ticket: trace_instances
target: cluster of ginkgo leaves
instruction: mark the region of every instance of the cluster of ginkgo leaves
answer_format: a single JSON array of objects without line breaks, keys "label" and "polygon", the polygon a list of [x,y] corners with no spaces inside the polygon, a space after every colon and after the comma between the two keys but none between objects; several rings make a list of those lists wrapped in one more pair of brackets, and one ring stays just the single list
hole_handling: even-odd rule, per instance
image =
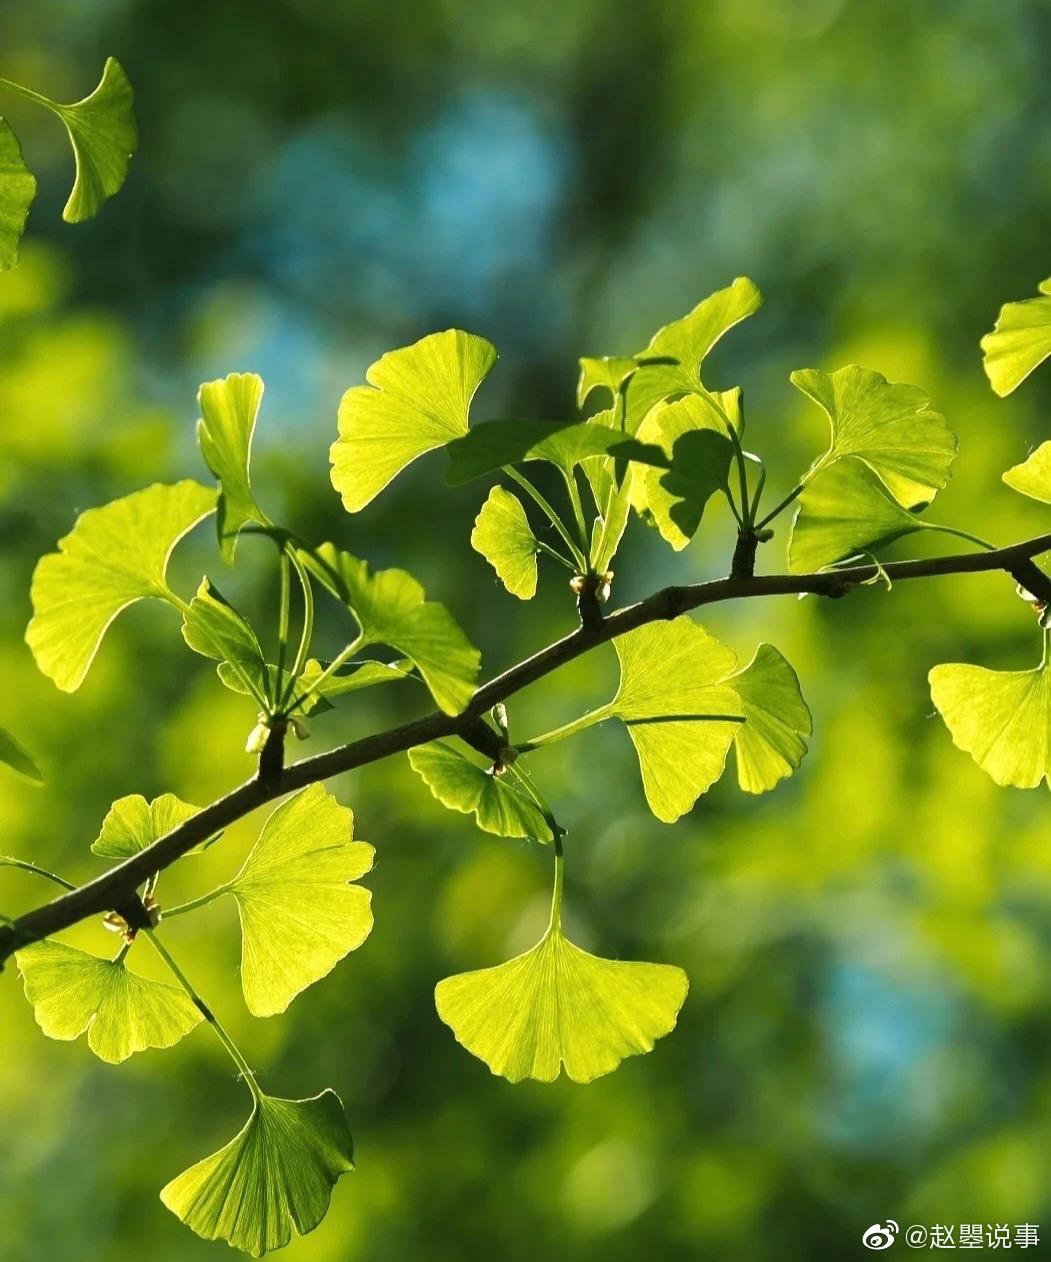
[{"label": "cluster of ginkgo leaves", "polygon": [[[721,337],[760,306],[756,285],[740,278],[655,335],[638,355],[582,359],[578,402],[583,417],[565,423],[519,419],[470,424],[471,401],[497,359],[487,339],[455,329],[385,354],[342,399],[331,457],[333,484],[350,513],[361,511],[414,460],[442,448],[449,484],[492,480],[470,540],[511,595],[526,601],[537,592],[540,561],[567,570],[572,591],[608,597],[617,550],[631,520],[642,521],[677,551],[687,546],[720,500],[755,546],[772,538],[775,521],[791,509],[787,554],[793,573],[833,567],[922,529],[976,538],[921,516],[948,477],[957,441],[924,392],[857,365],[792,373],[791,383],[825,413],[831,430],[827,447],[778,502],[765,505],[766,468],[746,446],[742,392],[705,386],[704,361]],[[35,568],[27,641],[40,670],[65,692],[79,688],[113,619],[138,600],[158,600],[175,610],[188,649],[215,663],[219,682],[246,698],[252,752],[366,688],[417,681],[447,716],[462,713],[475,691],[481,656],[451,613],[401,568],[372,572],[365,561],[332,543],[310,544],[270,519],[251,480],[251,449],[264,389],[259,376],[239,372],[201,387],[197,440],[215,484],[154,485],[80,515],[71,532]],[[438,802],[493,834],[552,846],[554,886],[549,927],[534,948],[509,961],[438,982],[437,1012],[463,1046],[505,1079],[592,1081],[672,1031],[688,989],[686,975],[674,965],[602,959],[577,947],[562,931],[563,832],[536,779],[545,748],[610,719],[623,725],[637,755],[644,797],[657,820],[674,823],[721,777],[732,749],[740,788],[762,794],[793,773],[805,755],[812,722],[793,668],[774,646],[761,643],[747,665],[689,615],[644,624],[614,640],[621,678],[613,699],[555,730],[518,740],[501,705],[487,717],[501,752],[495,763],[458,738],[417,746],[407,758]],[[249,1120],[229,1144],[170,1181],[162,1202],[197,1233],[259,1255],[318,1225],[335,1182],[352,1164],[351,1136],[341,1103],[332,1090],[302,1101],[264,1094],[247,1062],[162,942],[164,922],[229,897],[238,906],[244,1003],[258,1017],[275,1016],[366,939],[373,926],[370,892],[359,884],[372,867],[373,847],[353,839],[353,814],[316,783],[277,805],[236,874],[182,906],[164,906],[159,873],[140,892],[153,925],[137,933],[115,912],[107,918],[124,940],[111,959],[47,940],[18,949],[17,962],[40,1027],[52,1038],[86,1040],[98,1057],[116,1063],[143,1049],[169,1047],[205,1020],[230,1054],[250,1094]],[[935,667],[932,694],[956,742],[1000,783],[1033,786],[1049,775],[1051,712],[1046,613],[1040,610],[1045,656],[1035,672],[995,672],[964,664]],[[188,598],[175,591],[166,576],[171,552],[190,530],[214,514],[220,558],[234,565],[243,532],[269,539],[275,549],[276,636],[262,635],[206,575]],[[1006,307],[984,346],[993,387],[1005,394],[1051,352],[1051,288],[1042,298]],[[138,853],[197,814],[198,808],[167,793],[150,802],[134,794],[113,804],[91,849],[116,861]],[[316,597],[330,597],[346,616],[346,644],[329,660],[313,652]],[[1017,490],[1051,504],[1051,442],[1004,477]],[[173,984],[154,982],[129,966],[138,941],[148,941],[172,972]],[[0,744],[0,758],[24,773],[23,753]],[[68,881],[25,860],[8,861],[71,888]]]}]

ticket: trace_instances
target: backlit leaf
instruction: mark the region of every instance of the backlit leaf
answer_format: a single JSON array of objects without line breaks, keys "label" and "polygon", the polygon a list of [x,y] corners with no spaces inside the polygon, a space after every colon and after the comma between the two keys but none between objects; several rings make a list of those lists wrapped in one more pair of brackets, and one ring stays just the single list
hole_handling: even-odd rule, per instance
[{"label": "backlit leaf", "polygon": [[35,784],[43,784],[43,775],[34,759],[8,730],[0,728],[0,762],[6,765],[23,778]]},{"label": "backlit leaf", "polygon": [[241,614],[231,606],[208,579],[204,577],[184,616],[182,631],[184,640],[190,648],[201,655],[228,665],[229,669],[252,694],[261,705],[266,705],[266,693],[259,691],[260,683],[269,673],[261,647],[254,631]]},{"label": "backlit leaf", "polygon": [[4,119],[0,116],[0,271],[13,267],[17,260],[19,244],[36,190],[36,181],[24,163],[18,138]]},{"label": "backlit leaf", "polygon": [[[326,699],[346,695],[380,684],[404,680],[413,671],[413,663],[407,659],[390,663],[374,661],[350,662],[346,663],[323,681],[314,696]],[[311,658],[306,664],[300,680],[300,690],[308,688],[325,670],[323,663]],[[310,714],[312,706],[308,703],[304,711]]]},{"label": "backlit leaf", "polygon": [[24,983],[26,997],[33,1006],[37,1022],[47,1037],[71,1042],[87,1031],[89,1048],[104,1061],[117,1064],[139,1050],[172,1047],[201,1020],[202,1014],[181,989],[133,973],[123,961],[107,960],[48,939],[16,951],[16,961]]},{"label": "backlit leaf", "polygon": [[993,331],[983,337],[980,344],[983,352],[983,367],[995,393],[1002,397],[1012,393],[1051,353],[1051,278],[1038,285],[1040,296],[1003,304]]},{"label": "backlit leaf", "polygon": [[328,1210],[332,1188],[341,1175],[353,1169],[353,1145],[343,1106],[335,1092],[327,1090],[312,1099],[290,1100],[260,1094],[254,1101],[251,1116],[239,1134],[222,1149],[199,1162],[168,1183],[159,1194],[164,1205],[197,1234],[207,1240],[222,1240],[255,1258],[288,1244],[294,1233],[305,1235],[319,1225]]},{"label": "backlit leaf", "polygon": [[1051,441],[1045,441],[1024,462],[1009,469],[1002,476],[1005,483],[1021,493],[1044,503],[1051,503]]},{"label": "backlit leaf", "polygon": [[998,785],[1035,788],[1045,779],[1051,786],[1051,675],[1045,647],[1045,660],[1033,671],[996,671],[977,666],[957,663],[935,666],[929,673],[932,698],[957,746],[968,754]]},{"label": "backlit leaf", "polygon": [[209,469],[218,480],[217,527],[220,550],[228,563],[233,560],[239,531],[246,523],[269,525],[268,519],[256,502],[250,480],[251,444],[264,388],[263,381],[258,375],[249,373],[231,373],[226,378],[202,384],[198,396],[202,415],[197,424],[197,435],[202,454]]},{"label": "backlit leaf", "polygon": [[636,371],[637,365],[634,357],[584,357],[579,360],[581,370],[577,390],[577,404],[582,408],[591,392],[598,387],[607,389],[611,397],[615,398],[626,380]]},{"label": "backlit leaf", "polygon": [[517,497],[500,486],[494,486],[478,515],[470,538],[471,546],[489,562],[508,591],[524,601],[535,595],[537,584],[537,554],[539,549],[524,509]]},{"label": "backlit leaf", "polygon": [[793,385],[823,409],[831,425],[831,445],[814,467],[825,467],[842,458],[854,457],[865,464],[879,477],[893,497],[906,509],[930,502],[947,481],[949,467],[958,445],[943,416],[929,408],[929,396],[917,386],[888,382],[882,374],[850,364],[830,375],[815,369],[798,370],[789,377]]},{"label": "backlit leaf", "polygon": [[368,385],[350,388],[344,395],[339,408],[339,437],[330,450],[332,483],[349,511],[355,512],[365,507],[399,472],[421,455],[468,433],[468,411],[475,392],[498,358],[495,348],[484,338],[454,329],[432,334],[407,347],[389,352],[367,370]]},{"label": "backlit leaf", "polygon": [[[90,848],[94,854],[109,858],[126,859],[138,853],[198,813],[200,808],[183,801],[171,793],[166,793],[149,802],[141,795],[128,795],[114,802],[103,821],[99,835]],[[191,853],[202,852],[216,837],[197,845]]]},{"label": "backlit leaf", "polygon": [[498,775],[480,761],[458,751],[446,742],[434,742],[408,751],[410,764],[428,786],[437,800],[450,809],[473,814],[481,829],[503,837],[523,837],[546,843],[552,841],[552,831],[541,809],[521,788],[510,770]]},{"label": "backlit leaf", "polygon": [[797,676],[788,661],[770,644],[761,644],[749,665],[729,679],[741,702],[746,722],[737,728],[734,739],[739,785],[745,792],[762,793],[773,788],[798,767],[807,750],[807,740],[812,731],[811,714],[801,694]]},{"label": "backlit leaf", "polygon": [[569,1079],[583,1084],[614,1070],[625,1057],[651,1051],[655,1040],[671,1032],[689,986],[684,971],[670,965],[602,959],[575,946],[555,924],[534,948],[504,964],[446,978],[435,989],[437,1012],[463,1046],[489,1066],[492,1072],[515,1083],[527,1078],[548,1082],[557,1078],[563,1066]]},{"label": "backlit leaf", "polygon": [[105,632],[116,616],[130,604],[147,597],[171,598],[165,577],[169,556],[180,539],[215,507],[215,492],[190,480],[169,486],[156,485],[80,515],[72,532],[58,542],[59,552],[43,556],[34,573],[31,594],[34,614],[25,636],[40,670],[65,691],[74,691],[83,680]]}]

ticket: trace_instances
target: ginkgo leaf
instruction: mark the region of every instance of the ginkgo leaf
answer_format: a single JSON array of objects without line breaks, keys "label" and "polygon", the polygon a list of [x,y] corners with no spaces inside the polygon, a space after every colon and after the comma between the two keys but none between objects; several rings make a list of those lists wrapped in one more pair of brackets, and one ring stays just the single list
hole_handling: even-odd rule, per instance
[{"label": "ginkgo leaf", "polygon": [[613,1071],[628,1056],[650,1052],[656,1040],[672,1031],[689,986],[684,971],[672,965],[602,959],[570,943],[556,923],[534,948],[504,964],[446,978],[435,987],[437,1013],[465,1048],[488,1065],[493,1073],[516,1083],[527,1077],[547,1082],[557,1078],[563,1066],[569,1079],[582,1084]]},{"label": "ginkgo leaf", "polygon": [[288,1244],[294,1232],[303,1236],[317,1227],[327,1212],[335,1182],[354,1167],[352,1140],[342,1103],[334,1092],[328,1089],[312,1099],[291,1100],[257,1094],[248,1123],[228,1145],[189,1168],[166,1185],[159,1194],[164,1205],[197,1234],[207,1240],[222,1240],[255,1258]]},{"label": "ginkgo leaf", "polygon": [[503,837],[523,837],[546,843],[553,839],[552,830],[542,810],[520,787],[510,769],[495,775],[492,768],[459,752],[446,742],[435,742],[409,750],[409,763],[427,785],[436,799],[448,808],[473,815],[481,829]]},{"label": "ginkgo leaf", "polygon": [[829,375],[813,368],[792,372],[790,382],[824,411],[832,428],[829,450],[815,463],[815,469],[849,456],[860,460],[878,476],[892,496],[906,509],[929,503],[948,480],[948,470],[958,445],[943,416],[929,408],[929,397],[920,387],[888,382],[883,375],[857,365],[848,365]]},{"label": "ginkgo leaf", "polygon": [[798,573],[821,569],[851,555],[887,544],[909,533],[927,528],[927,524],[900,506],[869,467],[856,459],[851,458],[837,461],[811,478],[802,493],[792,527],[788,551],[789,570]]},{"label": "ginkgo leaf", "polygon": [[1051,676],[1045,642],[1045,656],[1039,668],[1023,671],[996,671],[973,665],[955,663],[936,666],[928,673],[932,698],[958,748],[970,754],[976,763],[999,785],[1033,789],[1045,779],[1051,786]]},{"label": "ginkgo leaf", "polygon": [[220,550],[225,560],[233,562],[238,534],[244,525],[253,522],[263,526],[269,525],[269,519],[257,504],[250,482],[251,445],[264,388],[262,379],[253,373],[231,373],[226,378],[202,384],[198,396],[202,417],[198,420],[197,435],[202,454],[209,469],[218,480],[217,527]]},{"label": "ginkgo leaf", "polygon": [[386,353],[367,370],[368,385],[350,388],[344,395],[339,408],[339,437],[330,450],[332,483],[350,512],[363,508],[405,467],[420,456],[468,433],[468,412],[474,394],[498,358],[495,348],[485,339],[456,329],[432,334],[409,346]]},{"label": "ginkgo leaf", "polygon": [[773,788],[798,767],[807,750],[807,739],[812,733],[812,717],[800,691],[797,675],[789,663],[772,645],[760,644],[751,662],[729,680],[739,697],[746,721],[736,729],[734,740],[739,785],[745,792],[762,793]]},{"label": "ginkgo leaf", "polygon": [[203,1015],[181,989],[146,978],[130,970],[122,960],[107,960],[48,939],[15,952],[27,999],[44,1034],[56,1040],[73,1041],[87,1030],[89,1049],[104,1061],[117,1064],[142,1049],[171,1047],[195,1027]]},{"label": "ginkgo leaf", "polygon": [[1021,493],[1044,503],[1051,503],[1051,441],[1045,441],[1023,462],[1006,471],[1002,476],[1005,483]]},{"label": "ginkgo leaf", "polygon": [[226,601],[206,576],[185,612],[182,629],[183,638],[190,648],[201,655],[227,665],[231,673],[239,679],[244,687],[264,707],[267,703],[266,690],[260,691],[260,683],[268,677],[269,671],[256,634],[244,617]]},{"label": "ginkgo leaf", "polygon": [[271,1016],[284,1011],[297,994],[329,973],[339,960],[363,943],[372,929],[371,892],[353,883],[371,869],[375,849],[366,843],[353,840],[353,813],[315,783],[285,801],[271,814],[237,876],[222,890],[236,899],[242,930],[241,982],[247,1006],[255,1016]]},{"label": "ginkgo leaf", "polygon": [[329,544],[324,544],[311,553],[301,552],[302,559],[323,585],[350,609],[361,630],[361,644],[386,644],[413,660],[438,705],[448,714],[460,713],[471,697],[480,664],[480,654],[442,603],[427,601],[422,586],[404,570],[388,569],[371,574],[367,563]]},{"label": "ginkgo leaf", "polygon": [[[124,859],[133,856],[197,814],[200,808],[183,801],[170,792],[148,801],[141,795],[136,794],[123,797],[114,802],[103,821],[99,835],[91,846],[92,852],[102,857]],[[187,853],[200,853],[217,839],[217,834]]]},{"label": "ginkgo leaf", "polygon": [[13,267],[17,260],[19,244],[36,190],[36,181],[24,163],[18,138],[4,119],[0,116],[0,271]]},{"label": "ginkgo leaf", "polygon": [[983,354],[983,367],[995,393],[1003,397],[1015,390],[1051,353],[1051,277],[1038,286],[1040,296],[1005,304],[1001,309],[993,331],[983,337],[980,344]]},{"label": "ginkgo leaf", "polygon": [[476,519],[470,538],[471,546],[488,561],[507,590],[521,599],[528,600],[534,596],[537,588],[537,556],[539,548],[522,504],[514,494],[499,486],[494,486]]},{"label": "ginkgo leaf", "polygon": [[638,369],[634,357],[624,357],[582,357],[579,361],[581,370],[577,390],[577,405],[582,408],[591,392],[597,388],[604,388],[609,391],[611,397],[615,399],[624,383]]},{"label": "ginkgo leaf", "polygon": [[0,762],[6,765],[23,778],[35,784],[43,784],[43,775],[31,754],[6,729],[0,728]]},{"label": "ginkgo leaf", "polygon": [[[684,548],[698,529],[705,507],[712,496],[726,487],[733,450],[720,417],[701,397],[690,395],[673,402],[654,405],[640,426],[638,433],[639,440],[659,445],[672,462],[670,472],[651,469],[637,471],[632,488],[632,503],[638,512],[649,515],[664,539],[676,550]],[[712,394],[735,427],[740,428],[740,389]]]},{"label": "ginkgo leaf", "polygon": [[189,480],[173,485],[156,485],[80,514],[72,532],[58,542],[59,551],[43,557],[34,571],[31,593],[34,614],[25,636],[39,669],[64,691],[74,691],[82,682],[108,626],[129,605],[146,597],[172,598],[166,582],[167,559],[180,539],[215,508],[215,492]]},{"label": "ginkgo leaf", "polygon": [[[314,696],[325,699],[346,695],[380,684],[400,681],[409,676],[414,668],[413,663],[407,659],[390,663],[375,661],[347,662],[323,680]],[[325,669],[325,665],[315,659],[309,659],[300,678],[301,689],[309,688]],[[304,710],[309,713],[311,708],[309,703]]]}]

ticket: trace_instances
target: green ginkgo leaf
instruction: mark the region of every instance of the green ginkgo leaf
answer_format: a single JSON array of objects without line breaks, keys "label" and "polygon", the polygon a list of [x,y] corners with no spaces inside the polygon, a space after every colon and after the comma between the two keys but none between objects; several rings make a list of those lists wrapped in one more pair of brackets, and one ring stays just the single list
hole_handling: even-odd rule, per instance
[{"label": "green ginkgo leaf", "polygon": [[[381,684],[401,681],[410,675],[415,666],[408,660],[401,660],[391,663],[371,661],[348,662],[325,678],[304,708],[304,712],[310,713],[317,703],[317,698],[326,701],[332,698],[346,695]],[[315,659],[309,659],[300,678],[301,690],[308,688],[324,673],[325,665]]]},{"label": "green ginkgo leaf", "polygon": [[286,1245],[294,1233],[305,1235],[319,1225],[328,1210],[332,1188],[340,1176],[354,1168],[352,1140],[342,1102],[328,1089],[312,1099],[291,1100],[257,1094],[248,1123],[229,1144],[176,1177],[160,1191],[164,1205],[197,1234],[207,1240],[222,1240],[255,1258]]},{"label": "green ginkgo leaf", "polygon": [[448,808],[467,814],[473,814],[481,829],[503,837],[522,837],[546,843],[553,839],[552,831],[542,809],[521,789],[511,769],[498,774],[478,759],[460,752],[445,742],[435,742],[409,750],[409,763],[427,785],[436,799]]},{"label": "green ginkgo leaf", "polygon": [[0,728],[0,761],[23,778],[38,785],[43,783],[43,775],[34,758],[16,739],[11,733],[4,728]]},{"label": "green ginkgo leaf", "polygon": [[17,262],[19,244],[36,190],[36,181],[24,163],[18,138],[4,119],[0,116],[0,271],[10,268]]},{"label": "green ginkgo leaf", "polygon": [[1023,462],[1006,471],[1002,476],[1005,483],[1021,493],[1044,503],[1051,503],[1051,441],[1045,441]]},{"label": "green ginkgo leaf", "polygon": [[332,483],[350,512],[363,508],[405,467],[420,456],[468,433],[468,412],[474,394],[498,358],[495,348],[485,339],[456,329],[430,335],[407,347],[389,352],[367,369],[367,386],[352,387],[344,395],[339,408],[339,437],[330,450]]},{"label": "green ginkgo leaf", "polygon": [[815,471],[847,456],[860,460],[878,476],[892,496],[906,509],[929,503],[948,480],[948,471],[958,445],[943,416],[929,408],[929,397],[920,387],[888,382],[883,375],[857,365],[848,365],[829,375],[813,368],[792,372],[790,382],[824,411],[832,428],[829,450],[814,464]]},{"label": "green ginkgo leaf", "polygon": [[[666,472],[652,468],[637,471],[632,484],[632,502],[637,511],[650,517],[664,539],[676,550],[684,548],[698,529],[707,503],[714,494],[725,489],[733,450],[720,415],[700,396],[690,395],[673,402],[655,404],[639,427],[638,439],[659,445],[671,462],[671,470]],[[736,428],[741,428],[740,389],[711,395]]]},{"label": "green ginkgo leaf", "polygon": [[[141,795],[136,794],[123,797],[114,802],[103,821],[99,835],[90,847],[94,854],[108,858],[125,859],[137,854],[200,812],[200,808],[183,801],[170,792],[148,801]],[[200,844],[188,853],[200,853],[217,839],[218,834]]]},{"label": "green ginkgo leaf", "polygon": [[182,630],[184,640],[193,651],[227,666],[230,673],[239,679],[243,687],[263,706],[267,705],[266,688],[260,690],[260,684],[269,677],[269,670],[256,634],[244,617],[228,603],[206,576],[184,614]]},{"label": "green ginkgo leaf", "polygon": [[203,1015],[180,988],[149,979],[131,971],[122,960],[106,960],[49,939],[18,950],[16,958],[27,996],[44,1035],[57,1040],[72,1041],[87,1031],[89,1049],[104,1061],[117,1064],[142,1049],[171,1047],[195,1027]]},{"label": "green ginkgo leaf", "polygon": [[605,388],[612,398],[616,398],[625,382],[633,375],[638,366],[634,357],[582,357],[579,361],[581,370],[577,390],[577,404],[582,408],[591,392],[597,388]]},{"label": "green ginkgo leaf", "polygon": [[739,785],[745,792],[762,793],[773,788],[796,769],[807,751],[807,739],[812,733],[812,717],[800,691],[797,675],[789,663],[772,645],[760,644],[751,663],[729,679],[742,704],[745,721],[735,732],[734,742]]},{"label": "green ginkgo leaf", "polygon": [[250,373],[231,373],[226,378],[202,384],[198,396],[202,415],[197,424],[198,441],[206,464],[218,481],[217,528],[220,549],[225,560],[233,562],[238,533],[245,524],[254,523],[268,527],[269,520],[256,501],[250,482],[251,444],[264,389],[263,381],[258,375]]},{"label": "green ginkgo leaf", "polygon": [[909,533],[930,527],[904,508],[889,494],[881,480],[863,462],[850,458],[837,461],[811,478],[802,493],[792,527],[788,551],[789,570],[798,573],[821,569],[849,556],[887,544]]},{"label": "green ginkgo leaf", "polygon": [[323,544],[312,553],[302,552],[301,558],[322,584],[350,609],[360,628],[360,646],[384,643],[413,660],[438,705],[448,714],[459,714],[472,696],[480,664],[480,653],[474,648],[454,618],[442,604],[426,600],[422,586],[404,570],[388,569],[371,574],[367,563],[329,544]]},{"label": "green ginkgo leaf", "polygon": [[928,673],[932,698],[957,747],[970,754],[976,763],[999,785],[1023,788],[1035,788],[1045,779],[1051,786],[1051,676],[1045,639],[1045,656],[1039,668],[1025,671],[994,671],[979,666],[957,663],[936,666]]},{"label": "green ginkgo leaf", "polygon": [[1002,397],[1012,393],[1051,353],[1051,277],[1038,286],[1040,296],[1005,304],[1001,309],[993,331],[983,337],[980,344],[983,354],[983,367],[995,393]]},{"label": "green ginkgo leaf", "polygon": [[548,1082],[555,1080],[564,1066],[567,1077],[582,1084],[615,1070],[625,1057],[652,1051],[655,1040],[672,1032],[689,986],[684,971],[672,965],[602,959],[570,943],[556,922],[535,947],[505,964],[446,978],[435,989],[437,1013],[467,1050],[487,1064],[492,1072],[515,1083],[527,1078]]},{"label": "green ginkgo leaf", "polygon": [[168,558],[180,539],[215,508],[215,492],[189,480],[171,486],[156,485],[80,515],[72,532],[58,542],[59,551],[42,557],[33,574],[31,596],[34,612],[25,637],[40,670],[64,691],[72,692],[82,683],[107,628],[123,609],[144,597],[173,598],[165,580]]},{"label": "green ginkgo leaf", "polygon": [[242,930],[241,981],[247,1006],[255,1016],[270,1016],[283,1012],[299,993],[329,973],[339,960],[363,943],[372,929],[371,892],[353,883],[371,869],[375,849],[366,843],[353,840],[353,814],[316,783],[286,800],[270,815],[238,874],[220,891],[236,899]]},{"label": "green ginkgo leaf", "polygon": [[522,504],[514,494],[499,486],[494,486],[476,519],[470,538],[471,546],[489,562],[508,591],[523,600],[532,599],[537,587],[537,556],[539,548]]}]

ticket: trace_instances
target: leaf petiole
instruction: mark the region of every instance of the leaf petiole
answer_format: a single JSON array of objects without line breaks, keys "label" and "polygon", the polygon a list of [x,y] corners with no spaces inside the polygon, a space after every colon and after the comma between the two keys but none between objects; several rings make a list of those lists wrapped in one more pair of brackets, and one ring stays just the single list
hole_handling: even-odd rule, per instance
[{"label": "leaf petiole", "polygon": [[8,866],[20,869],[42,877],[55,883],[67,890],[75,890],[76,886],[54,873],[30,861],[6,856],[0,856],[0,866]]},{"label": "leaf petiole", "polygon": [[231,888],[232,882],[227,882],[216,887],[205,894],[169,909],[164,909],[163,916],[165,920],[175,916],[182,915],[196,910],[207,905],[225,893]]},{"label": "leaf petiole", "polygon": [[571,536],[553,507],[536,487],[523,475],[511,465],[502,466],[502,471],[516,483],[540,508],[548,518],[563,540],[581,573],[587,572],[587,564],[584,556],[577,547]]},{"label": "leaf petiole", "polygon": [[562,741],[614,716],[615,712],[613,704],[609,703],[584,714],[578,718],[515,747],[518,753],[528,753],[540,747]]}]

